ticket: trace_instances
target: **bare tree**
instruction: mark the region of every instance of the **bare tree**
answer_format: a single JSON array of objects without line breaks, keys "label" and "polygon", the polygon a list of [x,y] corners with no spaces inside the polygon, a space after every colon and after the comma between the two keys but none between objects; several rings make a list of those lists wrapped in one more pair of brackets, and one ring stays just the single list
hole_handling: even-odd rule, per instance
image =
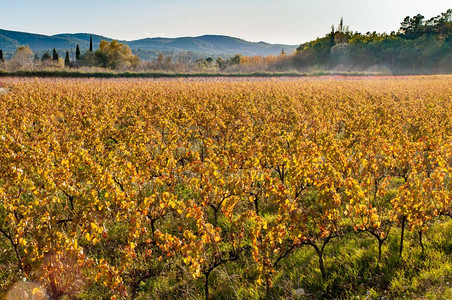
[{"label": "bare tree", "polygon": [[18,47],[13,57],[9,62],[8,60],[8,69],[13,71],[21,69],[31,69],[33,66],[33,52],[32,52],[28,45],[26,46],[22,46]]}]

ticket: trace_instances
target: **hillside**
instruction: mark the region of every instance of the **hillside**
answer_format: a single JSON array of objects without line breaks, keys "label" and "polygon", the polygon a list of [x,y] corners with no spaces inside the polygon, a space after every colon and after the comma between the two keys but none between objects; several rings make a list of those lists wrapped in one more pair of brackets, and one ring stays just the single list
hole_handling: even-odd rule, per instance
[{"label": "hillside", "polygon": [[298,70],[310,70],[314,69],[340,71],[382,71],[394,74],[409,74],[452,73],[452,8],[428,20],[421,14],[412,17],[408,16],[402,21],[399,30],[388,33],[368,32],[364,34],[351,31],[344,25],[342,19],[339,25],[323,37],[301,45],[297,49],[296,54],[287,58],[283,65]]},{"label": "hillside", "polygon": [[[130,41],[119,40],[119,42],[127,44],[133,50],[176,52],[187,51],[208,55],[234,55],[238,53],[250,56],[258,55],[262,56],[277,55],[284,49],[286,53],[294,52],[298,45],[271,44],[263,42],[256,43],[233,37],[217,35],[206,35],[197,37],[161,38],[148,38]],[[89,33],[63,34],[59,34],[51,36],[29,33],[5,30],[0,29],[0,49],[6,52],[14,52],[19,45],[29,45],[33,51],[41,51],[55,48],[59,50],[75,49],[77,43],[82,50],[88,49],[90,36],[92,36],[94,45],[98,45],[101,39],[110,41],[113,39],[106,37]]]}]

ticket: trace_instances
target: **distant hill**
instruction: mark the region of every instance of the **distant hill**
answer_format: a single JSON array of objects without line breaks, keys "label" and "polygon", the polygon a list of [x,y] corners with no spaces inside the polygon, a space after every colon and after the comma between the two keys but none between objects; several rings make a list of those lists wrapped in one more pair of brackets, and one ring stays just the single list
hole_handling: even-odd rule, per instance
[{"label": "distant hill", "polygon": [[224,54],[229,55],[240,54],[249,56],[258,55],[262,56],[275,55],[280,55],[282,48],[288,53],[294,52],[296,50],[297,46],[292,45],[272,44],[261,42],[256,43],[233,37],[217,35],[203,35],[205,36],[193,37],[169,38],[149,38],[127,42],[132,50],[143,49],[143,50],[182,51],[190,51],[199,53],[214,54],[219,55]]},{"label": "distant hill", "polygon": [[[118,40],[119,42],[127,44],[130,48],[138,53],[149,51],[175,52],[190,51],[198,54],[219,56],[224,55],[228,56],[238,54],[249,56],[260,55],[258,56],[279,55],[282,49],[287,53],[291,53],[295,51],[298,45],[271,44],[263,42],[251,42],[241,39],[227,36],[217,35],[206,35],[197,37],[163,38],[148,38],[130,41]],[[64,34],[60,34],[49,36],[45,35],[21,32],[5,30],[0,29],[0,49],[6,52],[14,52],[19,45],[27,45],[34,51],[43,51],[55,48],[60,51],[65,50],[74,49],[78,43],[82,51],[89,49],[90,36],[92,36],[95,47],[103,40],[111,41],[113,39],[89,33]]]}]

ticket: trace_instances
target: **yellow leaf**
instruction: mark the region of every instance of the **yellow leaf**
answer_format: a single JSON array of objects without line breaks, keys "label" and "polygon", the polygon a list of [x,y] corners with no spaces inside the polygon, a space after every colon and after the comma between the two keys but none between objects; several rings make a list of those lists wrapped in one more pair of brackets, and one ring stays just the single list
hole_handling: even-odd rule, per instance
[{"label": "yellow leaf", "polygon": [[37,287],[35,287],[34,289],[33,287],[32,294],[34,295],[38,294],[42,294],[42,292],[41,288]]},{"label": "yellow leaf", "polygon": [[90,224],[92,229],[95,231],[97,231],[98,227],[94,222],[91,222]]}]

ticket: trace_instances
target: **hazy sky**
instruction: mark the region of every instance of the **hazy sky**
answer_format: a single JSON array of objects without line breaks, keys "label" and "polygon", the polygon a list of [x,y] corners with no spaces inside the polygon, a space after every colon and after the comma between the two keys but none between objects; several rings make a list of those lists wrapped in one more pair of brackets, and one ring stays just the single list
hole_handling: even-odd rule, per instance
[{"label": "hazy sky", "polygon": [[220,34],[233,36],[252,41],[264,41],[274,43],[299,44],[325,35],[330,29],[332,24],[338,24],[340,17],[344,17],[344,23],[354,31],[366,32],[375,30],[379,32],[396,30],[405,16],[420,13],[427,18],[437,15],[452,7],[451,0],[377,0],[233,0],[226,1],[210,0],[167,0],[163,1],[143,0],[48,0],[44,1],[30,0],[0,0],[0,28],[4,29],[46,34],[87,32],[99,34],[112,38],[129,40],[157,36],[171,37],[184,36],[197,36],[207,34]]}]

